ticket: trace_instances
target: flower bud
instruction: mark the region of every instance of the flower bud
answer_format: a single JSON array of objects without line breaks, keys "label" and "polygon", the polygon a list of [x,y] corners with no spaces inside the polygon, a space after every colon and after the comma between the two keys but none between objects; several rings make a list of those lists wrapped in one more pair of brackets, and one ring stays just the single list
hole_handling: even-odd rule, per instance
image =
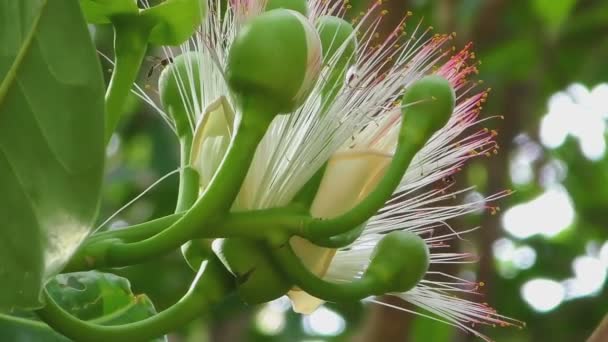
[{"label": "flower bud", "polygon": [[[200,64],[200,57],[197,53],[192,51],[178,56],[164,69],[159,78],[159,93],[161,102],[164,108],[175,122],[176,128],[179,135],[182,133],[190,130],[190,121],[188,112],[193,108],[200,108],[201,89],[199,80]],[[191,82],[192,78],[196,81]]]},{"label": "flower bud", "polygon": [[231,238],[227,239],[219,239],[214,241],[212,247],[218,257],[236,278],[237,284],[237,290],[241,299],[248,304],[258,304],[267,302],[280,297],[287,293],[291,286],[290,282],[275,268],[270,258],[266,253],[266,248],[262,243],[240,238]]},{"label": "flower bud", "polygon": [[400,135],[406,138],[409,143],[421,146],[437,131],[446,125],[453,112],[455,104],[455,94],[453,89],[449,82],[444,78],[436,75],[427,76],[416,82],[407,89],[402,100],[404,116],[403,125]]},{"label": "flower bud", "polygon": [[339,54],[337,64],[344,65],[352,65],[355,61],[355,55],[357,47],[357,43],[355,35],[355,29],[350,23],[341,18],[333,16],[324,16],[319,18],[316,25],[318,30],[323,50],[323,59],[327,64],[338,52]]},{"label": "flower bud", "polygon": [[428,269],[430,260],[428,247],[424,241],[417,235],[409,232],[399,231],[394,231],[386,235],[379,241],[374,250],[371,261],[363,277],[373,279],[377,286],[375,294],[380,295],[390,292],[405,292],[409,290],[419,283],[426,273]]},{"label": "flower bud", "polygon": [[329,65],[331,69],[324,85],[322,93],[324,98],[323,100],[326,105],[330,104],[342,89],[345,82],[347,73],[349,69],[356,61],[356,57],[357,43],[353,26],[348,22],[340,18],[332,16],[323,16],[317,20],[317,26],[323,50],[323,61],[325,65]]},{"label": "flower bud", "polygon": [[242,102],[254,102],[274,118],[275,114],[292,112],[304,103],[315,84],[319,74],[321,63],[321,45],[319,37],[315,29],[304,16],[297,12],[285,9],[277,9],[260,14],[243,26],[234,41],[230,49],[226,71],[228,84],[239,97]]},{"label": "flower bud", "polygon": [[293,10],[298,12],[305,16],[309,16],[308,15],[309,10],[307,0],[268,0],[266,6],[266,11],[268,11],[281,8]]}]

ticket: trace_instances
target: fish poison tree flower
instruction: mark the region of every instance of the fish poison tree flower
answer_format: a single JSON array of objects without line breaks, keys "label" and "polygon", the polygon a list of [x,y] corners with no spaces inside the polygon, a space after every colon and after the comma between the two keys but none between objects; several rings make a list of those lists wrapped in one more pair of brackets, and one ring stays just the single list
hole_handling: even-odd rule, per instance
[{"label": "fish poison tree flower", "polygon": [[[469,159],[496,153],[495,132],[481,127],[480,109],[489,91],[476,91],[477,83],[467,80],[477,70],[469,44],[457,54],[448,47],[453,36],[433,34],[418,27],[406,34],[406,17],[389,35],[380,40],[378,30],[386,13],[379,2],[350,22],[344,20],[348,6],[336,1],[272,0],[268,1],[232,0],[224,12],[217,1],[209,1],[209,16],[190,41],[177,48],[165,48],[165,53],[172,62],[159,77],[160,105],[141,87],[136,93],[156,108],[179,136],[188,137],[187,164],[197,170],[201,195],[212,180],[237,132],[236,126],[246,116],[265,117],[269,122],[230,210],[238,212],[297,206],[323,222],[350,217],[351,211],[374,208],[374,197],[381,205],[348,231],[328,237],[289,236],[288,248],[309,275],[329,284],[360,284],[353,292],[374,302],[373,296],[385,294],[395,295],[423,310],[398,308],[448,323],[484,338],[474,327],[478,325],[519,325],[515,321],[500,315],[487,305],[469,301],[480,285],[444,273],[437,265],[472,262],[471,255],[445,251],[450,241],[471,230],[456,232],[447,221],[477,211],[507,193],[501,193],[482,199],[455,204],[453,199],[472,189],[454,190],[453,177]],[[329,298],[312,295],[269,262],[263,243],[238,238],[222,241],[218,252],[240,281],[241,294],[251,302],[265,302],[286,294],[291,299],[295,312],[310,313]],[[247,260],[230,261],[234,249],[247,251]]]}]

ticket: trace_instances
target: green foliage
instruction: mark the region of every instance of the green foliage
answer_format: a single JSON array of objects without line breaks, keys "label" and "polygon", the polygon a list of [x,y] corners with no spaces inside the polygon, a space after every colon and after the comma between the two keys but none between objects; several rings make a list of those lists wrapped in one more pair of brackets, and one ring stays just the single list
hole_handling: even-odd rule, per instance
[{"label": "green foliage", "polygon": [[60,271],[78,245],[90,232],[97,210],[104,164],[103,117],[103,85],[101,72],[87,28],[77,2],[67,0],[14,2],[9,0],[2,0],[0,4],[5,29],[0,30],[0,80],[0,186],[2,193],[0,200],[0,215],[3,219],[0,231],[0,280],[3,290],[0,294],[0,308],[33,308],[40,307],[39,294],[45,282]]},{"label": "green foliage", "polygon": [[133,295],[129,281],[113,274],[93,271],[58,275],[47,285],[47,290],[63,309],[82,320],[98,320],[110,325],[132,322],[152,316],[156,311],[153,305],[145,295],[139,296]]},{"label": "green foliage", "polygon": [[[486,273],[478,280],[486,282],[487,302],[495,304],[499,312],[528,322],[526,329],[490,329],[485,332],[500,341],[583,341],[605,312],[607,288],[596,296],[568,301],[550,313],[535,313],[520,297],[521,284],[534,277],[548,277],[559,281],[571,276],[573,258],[592,251],[608,238],[605,227],[605,211],[608,201],[607,187],[608,159],[592,162],[582,157],[575,141],[567,141],[558,151],[544,151],[540,160],[533,163],[536,179],[525,185],[510,185],[508,168],[514,134],[527,133],[534,139],[548,96],[576,80],[591,85],[608,80],[607,53],[608,4],[601,0],[579,1],[534,0],[530,2],[469,0],[450,2],[416,0],[388,2],[389,12],[380,29],[404,8],[424,18],[421,28],[431,24],[441,32],[457,31],[456,48],[472,40],[483,63],[480,78],[494,89],[484,110],[485,116],[504,113],[506,121],[488,121],[489,127],[499,126],[501,153],[487,162],[480,158],[461,175],[456,175],[458,187],[476,184],[479,192],[486,194],[515,186],[516,193],[498,203],[505,211],[512,205],[530,200],[542,192],[541,171],[547,159],[560,159],[568,170],[562,185],[567,188],[576,208],[577,221],[566,231],[553,239],[535,237],[514,243],[533,247],[537,254],[535,266],[508,278]],[[98,133],[90,126],[101,127],[100,82],[97,64],[91,63],[93,54],[77,12],[67,0],[0,0],[0,188],[3,194],[0,205],[3,222],[0,226],[0,307],[38,306],[37,292],[48,275],[44,269],[59,269],[45,262],[47,257],[62,255],[48,248],[47,237],[50,231],[64,235],[66,225],[55,223],[50,216],[59,207],[86,224],[77,236],[84,236],[93,219],[98,187],[102,148],[96,141]],[[101,216],[107,217],[153,182],[155,178],[174,169],[178,158],[173,134],[145,107],[141,107],[117,134],[118,148],[108,159],[108,176]],[[104,315],[117,324],[146,318],[154,311],[146,298],[129,294],[126,281],[109,274],[84,273],[58,276],[48,287],[61,306],[77,317],[106,325]],[[134,288],[151,296],[160,307],[168,307],[185,291],[192,274],[178,254],[143,265],[115,270],[133,280]],[[303,328],[301,316],[289,312],[284,330],[275,336],[255,336],[256,332],[245,331],[240,340],[289,341],[319,338],[329,341],[342,341],[361,332],[361,320],[368,316],[358,302],[356,310],[339,310],[346,321],[346,331],[340,336],[314,336]],[[170,178],[116,218],[133,223],[168,214],[173,210],[177,184]],[[68,341],[29,315],[0,317],[0,336],[6,341]],[[253,324],[255,317],[234,298],[221,306],[225,317],[205,318],[204,335],[190,338],[199,341],[207,334],[225,334]],[[89,23],[109,23],[116,14],[134,15],[140,11],[135,0],[80,0],[82,8]],[[154,31],[155,42],[185,36],[197,12],[186,12],[188,20],[181,20],[180,13],[149,10],[150,18],[166,20]],[[408,324],[411,341],[440,341],[457,338],[455,329],[422,317],[398,323]],[[465,249],[479,249],[486,252],[481,258],[492,258],[492,241],[504,235],[499,222],[485,221],[478,240],[457,242]],[[20,68],[12,69],[17,55],[41,15],[32,46],[26,48]],[[63,91],[76,87],[72,80],[94,78],[88,91]],[[368,6],[368,1],[354,0],[347,16],[356,16]],[[113,41],[98,34],[103,27],[96,27],[99,49]],[[466,218],[471,227],[479,225],[482,216]],[[40,103],[50,109],[42,119],[38,118]],[[207,254],[195,254],[194,268]],[[182,25],[184,30],[171,31],[167,25]],[[69,130],[71,124],[82,126],[77,133]],[[409,20],[408,29],[415,27],[418,20]],[[66,64],[78,72],[64,73]],[[12,175],[8,164],[20,166]],[[476,270],[457,266],[465,274]],[[92,167],[88,170],[79,163],[81,159]],[[497,162],[504,170],[487,166]],[[67,37],[51,38],[60,31]],[[390,328],[388,319],[378,325]],[[32,294],[24,305],[24,293]],[[52,76],[66,82],[52,82]],[[62,6],[70,10],[50,10]],[[84,172],[92,173],[86,182]],[[35,121],[44,123],[37,129]]]},{"label": "green foliage", "polygon": [[562,0],[558,1],[550,0],[534,0],[530,2],[534,11],[541,20],[549,32],[554,33],[560,28],[563,23],[568,17],[576,5],[577,0]]},{"label": "green foliage", "polygon": [[[134,322],[150,317],[156,313],[154,306],[146,295],[133,295],[129,280],[112,274],[93,271],[59,275],[49,282],[47,289],[55,301],[66,311],[78,318],[104,325],[116,325]],[[35,316],[26,315],[24,317],[0,315],[0,331],[3,338],[15,341],[70,341],[56,332],[36,319]],[[165,341],[165,338],[159,338],[154,341]]]}]

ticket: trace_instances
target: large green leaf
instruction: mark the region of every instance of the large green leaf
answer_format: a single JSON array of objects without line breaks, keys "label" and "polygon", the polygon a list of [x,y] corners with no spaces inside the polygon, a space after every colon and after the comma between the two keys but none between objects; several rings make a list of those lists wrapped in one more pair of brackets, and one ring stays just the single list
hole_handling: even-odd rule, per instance
[{"label": "large green leaf", "polygon": [[[91,321],[103,325],[116,325],[140,321],[153,315],[157,312],[150,300],[144,295],[133,295],[130,285],[127,279],[111,274],[96,272],[87,272],[59,275],[48,284],[47,288],[50,294],[61,307],[79,319]],[[70,341],[39,321],[33,316],[25,314],[24,317],[0,315],[0,335],[4,340],[17,341]],[[154,341],[164,341],[163,337]]]},{"label": "large green leaf", "polygon": [[0,309],[40,307],[39,295],[43,284],[60,271],[81,242],[89,233],[97,210],[104,164],[103,115],[103,81],[100,66],[78,3],[70,0],[0,0],[0,218],[0,285]]}]

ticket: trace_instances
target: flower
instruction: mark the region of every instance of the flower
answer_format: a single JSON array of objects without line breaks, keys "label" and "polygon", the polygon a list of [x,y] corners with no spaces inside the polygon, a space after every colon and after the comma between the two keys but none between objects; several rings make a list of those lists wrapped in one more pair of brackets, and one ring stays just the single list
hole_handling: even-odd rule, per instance
[{"label": "flower", "polygon": [[[300,237],[293,237],[290,242],[296,253],[311,271],[328,280],[348,282],[360,277],[369,265],[373,249],[384,235],[395,230],[409,231],[422,237],[430,250],[431,269],[419,284],[407,292],[393,294],[428,312],[413,313],[440,320],[487,339],[473,328],[476,324],[518,325],[518,322],[498,314],[487,305],[453,296],[476,293],[480,285],[434,270],[433,264],[471,262],[471,255],[441,251],[448,246],[447,242],[475,229],[458,233],[445,221],[480,210],[509,192],[503,192],[478,201],[452,204],[445,201],[473,189],[454,190],[452,178],[470,158],[496,153],[495,132],[478,126],[484,121],[479,115],[489,90],[476,91],[477,84],[467,78],[477,71],[470,43],[455,55],[448,45],[453,36],[434,34],[417,26],[412,34],[405,33],[406,19],[383,41],[378,38],[377,30],[386,14],[379,1],[356,20],[354,35],[329,47],[334,52],[324,58],[320,76],[307,100],[297,110],[275,118],[259,146],[232,211],[274,208],[289,204],[301,188],[323,167],[327,167],[311,208],[314,217],[331,218],[348,211],[366,196],[383,176],[396,148],[402,109],[413,104],[399,102],[403,91],[425,75],[436,74],[448,80],[457,93],[457,104],[447,125],[438,131],[416,155],[393,196],[380,211],[367,222],[360,237],[349,247],[338,249],[322,248]],[[200,58],[196,65],[188,64],[187,78],[177,80],[191,131],[196,131],[192,160],[202,178],[202,188],[211,180],[231,137],[233,118],[239,115],[234,97],[224,77],[230,48],[242,25],[264,11],[266,1],[232,0],[227,11],[221,12],[218,2],[209,0],[209,16],[196,35],[178,49],[180,54],[194,53]],[[343,17],[347,9],[341,1],[310,0],[308,18],[314,27],[327,15]],[[297,311],[309,312],[322,302],[297,289],[292,289],[289,294]],[[170,115],[162,110],[143,89],[138,88],[138,94],[156,108],[171,125],[175,125]],[[177,50],[165,48],[166,55],[174,60]],[[354,49],[349,49],[350,39],[358,41]],[[336,77],[335,72],[342,68],[344,72]]]}]

